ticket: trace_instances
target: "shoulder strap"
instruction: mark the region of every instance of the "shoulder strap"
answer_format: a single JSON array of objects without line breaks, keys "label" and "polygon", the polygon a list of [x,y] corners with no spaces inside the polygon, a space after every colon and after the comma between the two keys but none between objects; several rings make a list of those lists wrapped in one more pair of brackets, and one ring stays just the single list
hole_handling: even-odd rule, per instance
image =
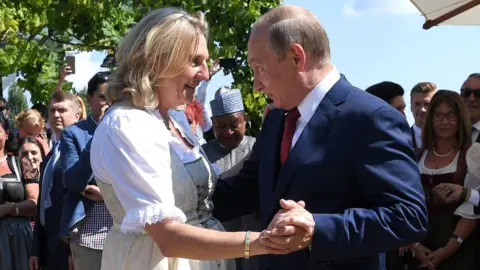
[{"label": "shoulder strap", "polygon": [[21,167],[20,163],[20,159],[18,157],[14,156],[9,156],[7,161],[10,168],[15,175],[18,181],[21,182],[22,177],[21,176],[19,168]]},{"label": "shoulder strap", "polygon": [[463,185],[467,171],[466,154],[470,146],[469,146],[466,148],[461,150],[459,154],[459,157],[457,163],[457,168],[455,173],[454,176],[453,182],[455,183],[463,186]]}]

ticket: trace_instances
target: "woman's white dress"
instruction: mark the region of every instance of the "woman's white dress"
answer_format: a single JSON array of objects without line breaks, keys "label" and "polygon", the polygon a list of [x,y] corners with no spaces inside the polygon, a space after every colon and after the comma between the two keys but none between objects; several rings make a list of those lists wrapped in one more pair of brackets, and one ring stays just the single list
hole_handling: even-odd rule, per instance
[{"label": "woman's white dress", "polygon": [[150,236],[145,233],[144,226],[167,219],[180,221],[194,226],[223,231],[222,225],[212,217],[213,206],[211,198],[217,179],[216,172],[205,157],[188,128],[184,128],[177,123],[175,125],[193,145],[197,145],[193,150],[188,148],[170,132],[159,114],[136,109],[126,104],[115,104],[109,109],[96,130],[91,147],[91,162],[94,176],[113,219],[113,226],[109,232],[104,246],[101,270],[226,270],[235,269],[234,260],[203,261],[175,258],[166,258]]}]

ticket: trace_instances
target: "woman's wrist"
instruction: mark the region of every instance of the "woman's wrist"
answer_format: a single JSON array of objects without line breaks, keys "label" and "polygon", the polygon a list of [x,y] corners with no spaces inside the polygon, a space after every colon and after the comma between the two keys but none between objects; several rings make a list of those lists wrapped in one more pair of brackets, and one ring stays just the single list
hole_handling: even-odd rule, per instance
[{"label": "woman's wrist", "polygon": [[250,257],[253,256],[268,254],[268,252],[264,245],[260,243],[261,233],[259,232],[251,232],[250,235]]}]

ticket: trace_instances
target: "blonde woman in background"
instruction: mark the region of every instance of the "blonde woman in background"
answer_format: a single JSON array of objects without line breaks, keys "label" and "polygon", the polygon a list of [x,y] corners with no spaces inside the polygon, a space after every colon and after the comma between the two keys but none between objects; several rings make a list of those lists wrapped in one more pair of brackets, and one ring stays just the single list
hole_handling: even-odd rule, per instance
[{"label": "blonde woman in background", "polygon": [[[172,109],[191,102],[194,98],[195,88],[204,80],[208,79],[207,25],[201,12],[193,16],[175,8],[162,8],[151,13],[141,20],[124,38],[119,46],[116,56],[118,67],[111,79],[105,96],[112,105],[99,123],[92,142],[90,157],[94,176],[113,219],[113,228],[109,231],[104,247],[102,259],[102,270],[215,270],[235,269],[233,258],[266,254],[284,254],[292,251],[279,244],[278,249],[268,248],[260,243],[261,232],[225,232],[221,224],[212,216],[213,206],[211,199],[217,180],[217,174],[205,156],[189,127],[181,125],[171,117]],[[304,234],[291,236],[293,242],[303,238]]]},{"label": "blonde woman in background", "polygon": [[15,118],[16,124],[19,132],[18,135],[18,139],[20,140],[28,136],[36,138],[41,144],[45,153],[48,153],[50,148],[48,144],[48,141],[45,130],[45,120],[37,110],[33,109],[28,109],[18,114]]},{"label": "blonde woman in background", "polygon": [[85,104],[82,98],[78,95],[77,96],[77,100],[79,105],[80,111],[80,116],[79,121],[84,120],[88,117],[87,112]]}]

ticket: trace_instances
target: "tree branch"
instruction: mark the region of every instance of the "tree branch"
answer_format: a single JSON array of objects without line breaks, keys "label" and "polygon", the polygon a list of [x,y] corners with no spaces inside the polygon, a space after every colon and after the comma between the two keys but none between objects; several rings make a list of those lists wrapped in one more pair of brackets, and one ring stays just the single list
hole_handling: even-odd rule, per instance
[{"label": "tree branch", "polygon": [[57,43],[68,45],[76,46],[81,47],[85,47],[97,49],[103,49],[105,50],[112,49],[115,47],[113,46],[109,46],[94,44],[88,44],[80,42],[76,43],[63,41],[57,39],[53,37],[48,36],[49,39]]}]

